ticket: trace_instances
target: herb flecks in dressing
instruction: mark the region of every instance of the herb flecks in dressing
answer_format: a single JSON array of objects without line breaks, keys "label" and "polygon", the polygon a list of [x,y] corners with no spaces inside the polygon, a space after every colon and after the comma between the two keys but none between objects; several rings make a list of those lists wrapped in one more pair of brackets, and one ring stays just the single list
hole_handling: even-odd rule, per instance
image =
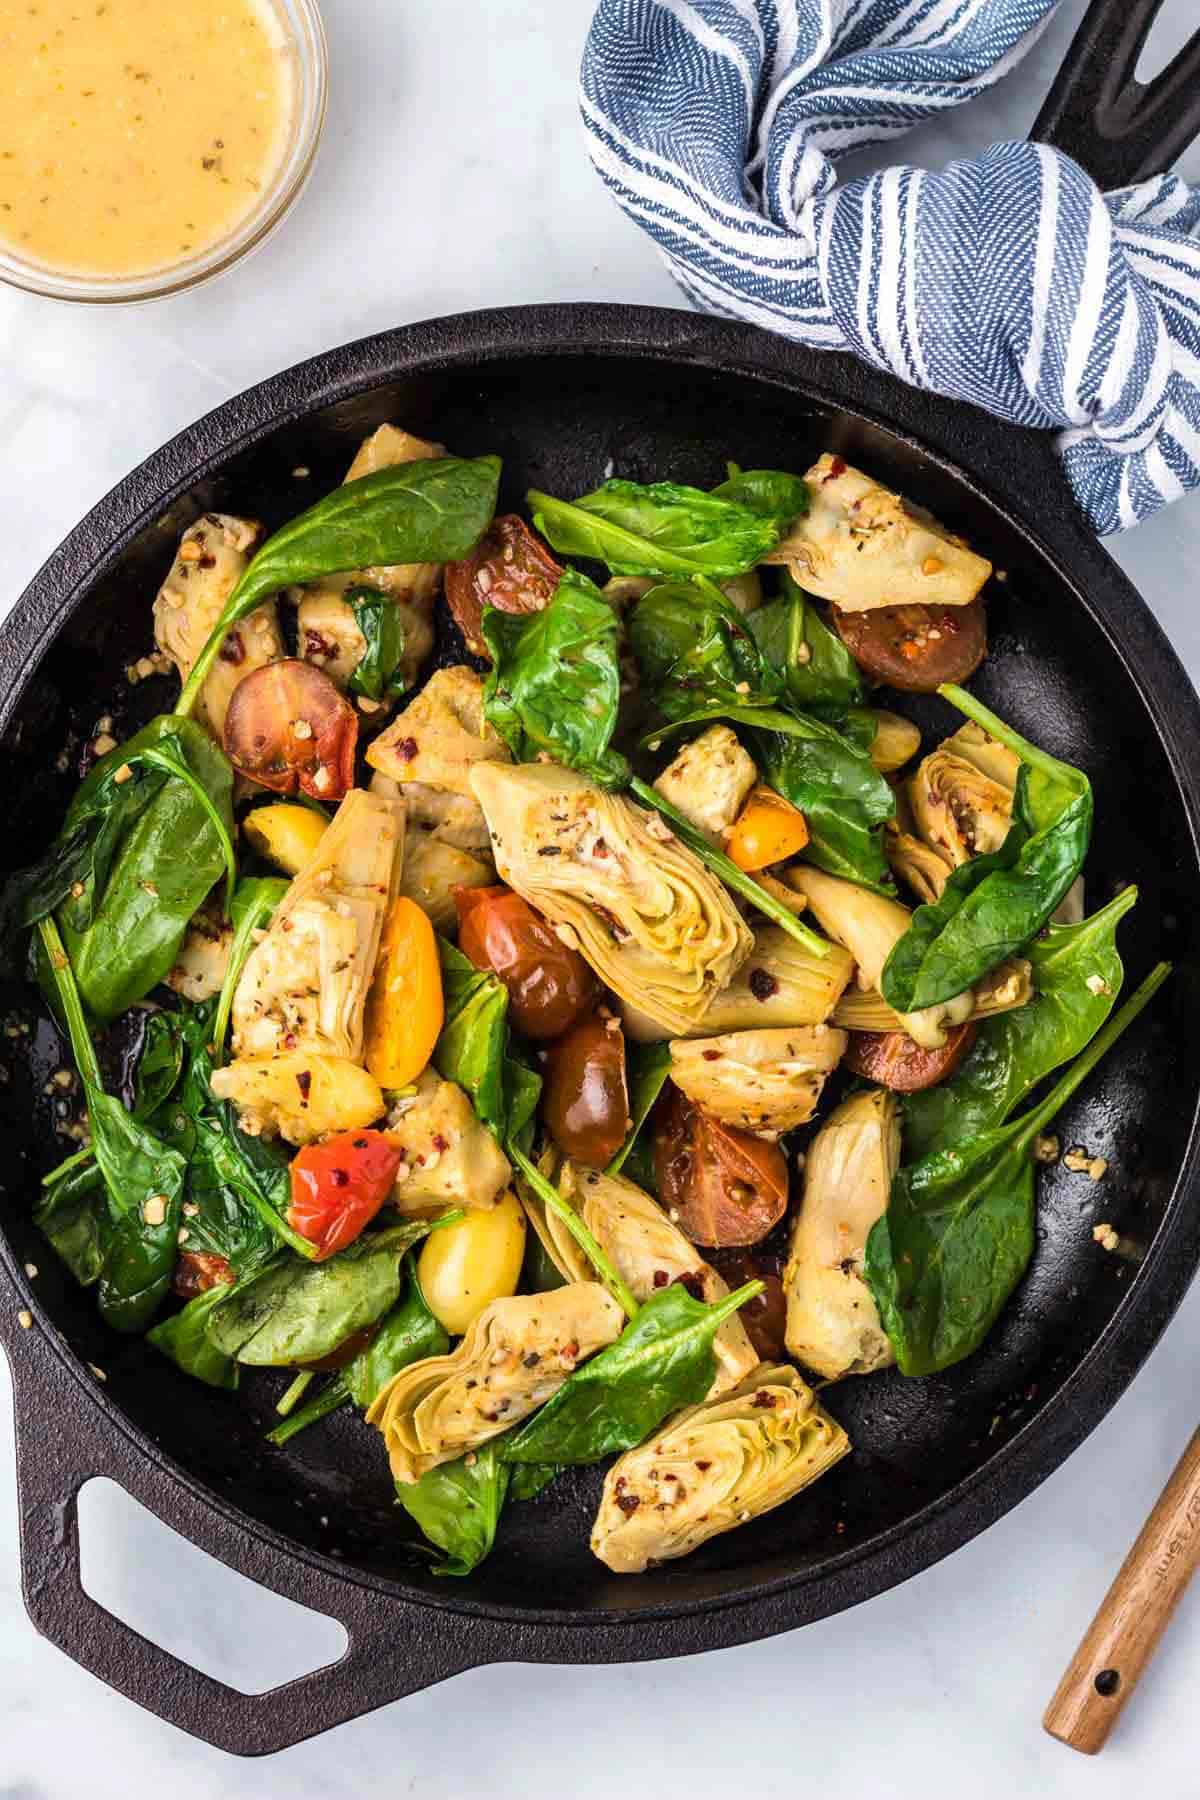
[{"label": "herb flecks in dressing", "polygon": [[62,272],[123,277],[177,264],[217,243],[254,209],[282,159],[292,109],[294,78],[290,52],[267,0],[223,0],[219,8],[183,0],[0,0],[0,240],[21,258]]}]

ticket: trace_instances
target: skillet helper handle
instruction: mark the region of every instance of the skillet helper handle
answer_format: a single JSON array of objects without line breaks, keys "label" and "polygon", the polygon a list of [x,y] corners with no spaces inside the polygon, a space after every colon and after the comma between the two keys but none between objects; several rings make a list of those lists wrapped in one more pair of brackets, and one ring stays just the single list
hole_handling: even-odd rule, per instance
[{"label": "skillet helper handle", "polygon": [[1045,1731],[1067,1745],[1087,1755],[1099,1752],[1149,1661],[1200,1559],[1200,1428],[1192,1438],[1096,1614],[1043,1717]]},{"label": "skillet helper handle", "polygon": [[[182,1480],[128,1436],[39,1327],[10,1331],[7,1305],[0,1326],[13,1377],[22,1586],[27,1610],[37,1629],[75,1662],[167,1722],[235,1755],[259,1755],[282,1749],[498,1655],[486,1633],[471,1630],[472,1622],[328,1572],[320,1557],[306,1557],[256,1534],[214,1497]],[[341,1622],[350,1640],[342,1658],[264,1693],[244,1693],[203,1673],[148,1639],[95,1601],[81,1584],[77,1503],[79,1491],[93,1477],[109,1477],[167,1524],[216,1558],[265,1587]]]},{"label": "skillet helper handle", "polygon": [[1092,0],[1030,135],[1033,140],[1058,148],[1075,159],[1105,192],[1164,173],[1200,132],[1200,30],[1148,85],[1137,81],[1134,72],[1143,46],[1164,0]]}]

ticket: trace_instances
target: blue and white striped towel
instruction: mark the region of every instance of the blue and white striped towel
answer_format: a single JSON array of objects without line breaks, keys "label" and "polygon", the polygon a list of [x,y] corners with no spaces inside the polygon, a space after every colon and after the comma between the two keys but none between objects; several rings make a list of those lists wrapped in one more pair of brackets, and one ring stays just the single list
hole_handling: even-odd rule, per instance
[{"label": "blue and white striped towel", "polygon": [[1084,511],[1101,534],[1129,527],[1200,482],[1200,245],[1189,235],[1200,220],[1200,192],[1171,175],[1103,196],[1073,160],[1041,145],[1003,142],[938,174],[902,166],[839,187],[834,169],[840,158],[971,99],[1013,68],[1043,29],[1058,0],[600,0],[582,63],[581,104],[594,164],[627,213],[651,234],[683,289],[702,308],[751,321],[814,346],[847,349],[910,383],[976,404],[1020,424],[1058,430],[1066,472]]}]

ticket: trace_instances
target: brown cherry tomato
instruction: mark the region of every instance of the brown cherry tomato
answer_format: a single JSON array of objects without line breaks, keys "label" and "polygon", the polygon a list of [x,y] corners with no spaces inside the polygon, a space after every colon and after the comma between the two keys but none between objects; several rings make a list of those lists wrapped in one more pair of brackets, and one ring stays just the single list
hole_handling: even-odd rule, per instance
[{"label": "brown cherry tomato", "polygon": [[964,682],[982,662],[987,652],[986,614],[982,600],[977,600],[956,606],[915,604],[848,612],[831,606],[831,620],[856,662],[871,678],[901,690],[932,693],[943,682]]},{"label": "brown cherry tomato", "polygon": [[624,1141],[630,1124],[623,1034],[617,1021],[596,1016],[579,1023],[549,1051],[542,1100],[542,1115],[551,1136],[564,1154],[597,1169],[606,1166]]},{"label": "brown cherry tomato", "polygon": [[238,684],[229,705],[224,730],[224,748],[235,768],[266,788],[290,795],[298,790],[322,802],[339,802],[353,785],[358,723],[356,712],[328,676],[301,659],[286,658],[255,671]]},{"label": "brown cherry tomato", "polygon": [[236,1280],[234,1269],[227,1259],[215,1253],[182,1249],[178,1254],[172,1282],[172,1291],[183,1299],[190,1299],[217,1286],[231,1284]]},{"label": "brown cherry tomato", "polygon": [[783,1258],[761,1247],[711,1251],[711,1261],[731,1290],[755,1279],[764,1282],[764,1291],[742,1307],[738,1314],[760,1359],[767,1362],[775,1362],[785,1358],[786,1298],[782,1280]]},{"label": "brown cherry tomato", "polygon": [[924,1049],[903,1031],[878,1033],[853,1030],[849,1035],[849,1045],[843,1060],[845,1067],[879,1085],[901,1093],[914,1092],[936,1085],[954,1072],[971,1046],[975,1035],[975,1025],[969,1022],[948,1028],[945,1045],[937,1049]]},{"label": "brown cherry tomato", "polygon": [[787,1161],[779,1146],[708,1117],[678,1090],[669,1085],[666,1098],[656,1109],[653,1136],[653,1155],[660,1200],[684,1233],[699,1246],[748,1246],[764,1238],[786,1210],[788,1195]]},{"label": "brown cherry tomato", "polygon": [[286,1219],[292,1228],[317,1246],[317,1261],[325,1260],[351,1243],[382,1207],[391,1192],[402,1157],[401,1149],[384,1133],[366,1128],[337,1134],[302,1149],[290,1164],[291,1200]]},{"label": "brown cherry tomato", "polygon": [[471,888],[456,885],[454,893],[460,923],[458,947],[477,968],[496,973],[508,989],[511,1021],[519,1033],[536,1040],[555,1039],[570,1029],[590,1003],[595,993],[595,978],[581,954],[562,943],[551,927],[524,899],[506,887]]},{"label": "brown cherry tomato", "polygon": [[494,521],[469,557],[444,566],[444,588],[447,602],[472,654],[489,659],[482,633],[482,613],[487,604],[509,613],[533,613],[547,607],[564,571],[530,527],[517,515],[500,515]]}]

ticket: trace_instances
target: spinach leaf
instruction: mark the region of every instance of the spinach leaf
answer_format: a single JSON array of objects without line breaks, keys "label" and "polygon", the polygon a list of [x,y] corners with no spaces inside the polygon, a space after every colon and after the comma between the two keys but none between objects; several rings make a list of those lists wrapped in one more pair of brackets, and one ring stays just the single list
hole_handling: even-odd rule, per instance
[{"label": "spinach leaf", "polygon": [[405,1293],[387,1315],[371,1340],[345,1368],[334,1374],[322,1390],[267,1434],[268,1441],[280,1446],[307,1427],[351,1401],[366,1410],[395,1374],[412,1363],[447,1353],[451,1341],[426,1304],[410,1256]]},{"label": "spinach leaf", "polygon": [[752,1281],[711,1306],[697,1301],[678,1283],[659,1290],[645,1301],[618,1340],[580,1366],[539,1411],[500,1441],[500,1454],[506,1462],[567,1465],[588,1464],[643,1442],[671,1412],[702,1400],[714,1381],[717,1367],[712,1343],[722,1322],[764,1289],[762,1282]]},{"label": "spinach leaf", "polygon": [[478,969],[450,943],[438,939],[446,1017],[432,1059],[441,1076],[465,1089],[479,1118],[502,1145],[508,1137],[519,1138],[535,1113],[541,1089],[541,1077],[520,1060],[512,1048],[508,1023],[508,994],[498,977]]},{"label": "spinach leaf", "polygon": [[[120,1101],[105,1092],[74,976],[53,919],[43,919],[38,925],[87,1102],[93,1149],[104,1188],[103,1205],[96,1206],[95,1243],[99,1251],[99,1311],[107,1324],[125,1333],[144,1329],[168,1289],[175,1264],[186,1163],[146,1125],[129,1116]],[[78,1250],[80,1234],[78,1217],[71,1241]]]},{"label": "spinach leaf", "polygon": [[668,720],[688,717],[703,709],[725,705],[747,708],[773,705],[779,698],[783,683],[778,673],[765,662],[750,630],[737,611],[714,584],[676,581],[655,586],[634,606],[629,619],[630,640],[639,671],[657,710]]},{"label": "spinach leaf", "polygon": [[619,648],[620,623],[616,613],[589,578],[569,568],[562,576],[550,604],[540,612],[513,615],[488,606],[481,627],[493,664],[484,692],[484,713],[519,761],[530,761],[543,750],[606,787],[622,785],[629,775],[626,760],[610,748],[620,697]]},{"label": "spinach leaf", "polygon": [[93,1156],[81,1162],[71,1158],[58,1179],[44,1183],[33,1213],[34,1221],[80,1285],[89,1287],[99,1280],[104,1258],[101,1225],[103,1205],[103,1179]]},{"label": "spinach leaf", "polygon": [[801,477],[775,470],[741,470],[736,463],[729,463],[727,480],[711,490],[714,497],[744,505],[776,525],[782,536],[792,522],[809,511],[811,497],[808,483]]},{"label": "spinach leaf", "polygon": [[511,1469],[509,1492],[510,1499],[517,1502],[531,1499],[546,1488],[563,1470],[562,1465],[552,1464],[514,1464]]},{"label": "spinach leaf", "polygon": [[387,695],[404,693],[407,684],[399,670],[405,644],[405,630],[397,602],[378,590],[365,586],[355,586],[344,596],[366,644],[366,649],[350,678],[349,687],[352,692],[380,701]]},{"label": "spinach leaf", "polygon": [[626,1069],[630,1108],[630,1128],[624,1142],[605,1170],[610,1176],[619,1173],[629,1157],[669,1075],[671,1063],[670,1043],[631,1044],[626,1046]]},{"label": "spinach leaf", "polygon": [[1091,837],[1093,801],[1090,783],[1082,772],[1030,744],[963,689],[946,684],[937,691],[1021,758],[1009,834],[998,853],[976,858],[953,872],[938,902],[917,908],[909,929],[892,950],[880,978],[883,997],[899,1012],[919,1010],[963,992],[1002,960],[1027,944],[1049,919],[1082,868]]},{"label": "spinach leaf", "polygon": [[1010,1123],[927,1155],[897,1172],[886,1213],[874,1224],[867,1241],[864,1274],[902,1372],[915,1377],[950,1367],[978,1347],[1025,1270],[1034,1245],[1035,1167],[1030,1157],[1034,1140],[1148,1003],[1170,972],[1169,964],[1159,964],[1115,1017],[1109,1020],[1042,1101]]},{"label": "spinach leaf", "polygon": [[396,1484],[397,1500],[426,1537],[446,1558],[432,1567],[435,1574],[461,1577],[469,1574],[491,1551],[508,1489],[509,1469],[500,1462],[494,1440],[476,1453],[436,1467],[412,1484]]},{"label": "spinach leaf", "polygon": [[882,846],[881,823],[895,814],[895,798],[890,786],[874,767],[868,754],[835,727],[809,715],[778,715],[753,733],[755,758],[768,783],[803,812],[809,829],[809,841],[802,858],[829,872],[880,892],[891,893],[892,881]]},{"label": "spinach leaf", "polygon": [[841,639],[823,622],[814,604],[786,572],[781,596],[749,615],[746,623],[765,662],[781,674],[787,698],[801,710],[839,713],[866,700],[866,692],[861,672]]},{"label": "spinach leaf", "polygon": [[[223,872],[228,878],[232,823],[232,768],[204,731],[189,721],[163,715],[98,761],[78,790],[64,819],[64,836],[102,812],[103,860],[98,854],[82,897],[70,896],[61,909],[62,934],[84,1003],[93,1015],[105,1021],[128,1009],[163,979],[173,964],[191,918]],[[144,802],[131,812],[124,801],[106,802],[106,795],[119,795],[124,787],[149,788]],[[126,765],[133,771],[126,782],[115,779]]]},{"label": "spinach leaf", "polygon": [[242,1363],[257,1366],[291,1366],[327,1356],[354,1333],[377,1323],[397,1302],[403,1285],[403,1261],[408,1250],[431,1230],[431,1221],[415,1219],[362,1237],[325,1262],[308,1262],[282,1257],[248,1281],[239,1282],[208,1320],[208,1337],[213,1346]]},{"label": "spinach leaf", "polygon": [[166,1011],[157,1011],[146,1014],[134,1079],[135,1093],[133,1115],[140,1119],[149,1119],[175,1090],[182,1075],[185,1061],[185,1047],[178,1014]]},{"label": "spinach leaf", "polygon": [[638,799],[668,820],[675,834],[726,887],[742,895],[761,913],[778,925],[813,954],[824,958],[828,953],[828,942],[814,932],[787,906],[772,895],[707,840],[673,804],[637,776],[630,783],[630,790]]},{"label": "spinach leaf", "polygon": [[222,1059],[232,1005],[238,982],[255,940],[255,933],[267,926],[291,884],[286,879],[274,877],[249,877],[239,882],[232,896],[229,909],[233,932],[228,964],[219,997],[212,1037],[212,1055],[218,1060]]},{"label": "spinach leaf", "polygon": [[1123,967],[1116,946],[1116,925],[1137,901],[1137,888],[1127,887],[1099,912],[1074,926],[1051,925],[1025,952],[1033,967],[1034,997],[1022,1008],[978,1021],[974,1044],[951,1079],[903,1098],[905,1156],[915,1159],[1000,1125],[1044,1076],[1080,1052],[1106,1020],[1123,983]]},{"label": "spinach leaf", "polygon": [[779,525],[746,505],[670,482],[642,485],[624,480],[612,480],[571,504],[532,489],[526,497],[537,529],[559,553],[603,561],[615,575],[665,576],[701,574],[722,580],[748,571],[774,546],[782,532]]},{"label": "spinach leaf", "polygon": [[386,468],[340,486],[269,537],[249,563],[230,596],[183,689],[175,713],[187,717],[229,630],[268,596],[288,586],[310,582],[323,575],[376,566],[426,562],[442,563],[462,559],[473,549],[494,515],[500,470],[499,458],[487,455],[470,461],[452,457],[418,461]]},{"label": "spinach leaf", "polygon": [[215,1286],[195,1296],[181,1310],[154,1326],[147,1334],[147,1341],[173,1361],[184,1372],[212,1387],[235,1391],[239,1384],[239,1368],[236,1360],[214,1345],[208,1335],[209,1322],[217,1308],[225,1303],[231,1290],[226,1286]]}]

